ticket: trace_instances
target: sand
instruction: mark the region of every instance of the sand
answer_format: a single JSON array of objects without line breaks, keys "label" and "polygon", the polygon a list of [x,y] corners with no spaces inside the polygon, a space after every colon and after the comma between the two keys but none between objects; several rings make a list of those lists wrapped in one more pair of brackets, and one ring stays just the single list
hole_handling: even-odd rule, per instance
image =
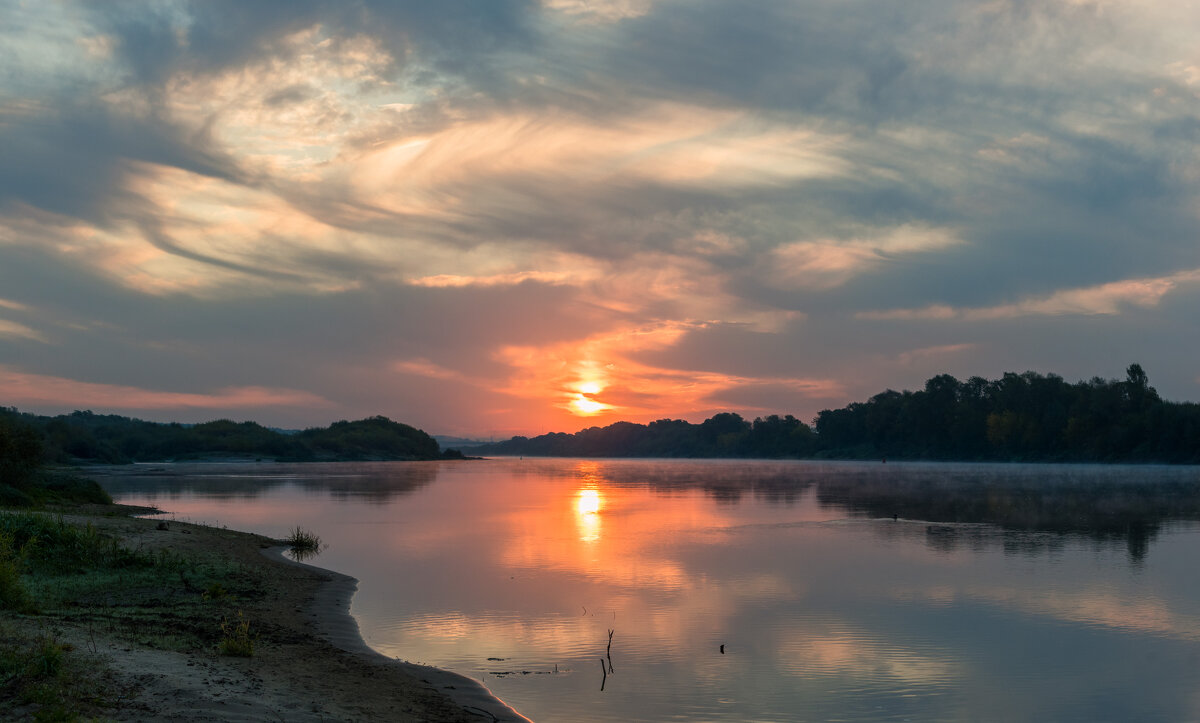
[{"label": "sand", "polygon": [[156,529],[157,521],[134,517],[80,517],[124,538],[128,546],[144,549],[166,548],[182,552],[207,550],[232,558],[255,572],[267,594],[247,605],[244,613],[259,636],[252,658],[223,657],[214,651],[178,652],[145,647],[78,628],[60,630],[60,637],[98,659],[105,672],[106,685],[120,697],[119,706],[104,713],[115,720],[160,721],[424,721],[436,722],[527,721],[475,681],[447,671],[396,661],[367,647],[348,608],[357,583],[352,577],[286,559],[277,544],[261,536],[172,521],[166,530]]}]

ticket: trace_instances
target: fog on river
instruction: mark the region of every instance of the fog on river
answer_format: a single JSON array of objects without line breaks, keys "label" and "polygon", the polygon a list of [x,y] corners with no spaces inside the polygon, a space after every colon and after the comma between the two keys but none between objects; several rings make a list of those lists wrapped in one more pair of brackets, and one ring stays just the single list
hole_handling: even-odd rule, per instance
[{"label": "fog on river", "polygon": [[361,580],[351,608],[369,645],[391,656],[452,669],[477,679],[533,720],[612,721],[980,720],[1169,721],[1200,718],[1200,502],[1200,470],[1194,467],[930,464],[666,460],[500,459],[428,463],[228,464],[139,465],[101,470],[96,477],[120,502],[155,505],[171,517],[282,536],[297,525],[316,532],[328,545],[313,562]]}]

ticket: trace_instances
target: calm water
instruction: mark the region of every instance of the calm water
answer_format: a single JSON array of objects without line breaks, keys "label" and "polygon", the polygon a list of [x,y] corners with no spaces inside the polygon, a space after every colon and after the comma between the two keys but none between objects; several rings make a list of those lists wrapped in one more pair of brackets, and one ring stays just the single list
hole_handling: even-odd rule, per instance
[{"label": "calm water", "polygon": [[361,580],[352,609],[369,644],[394,657],[446,667],[476,678],[535,721],[746,721],[941,720],[1200,721],[1200,471],[1195,468],[676,461],[508,460],[432,463],[138,466],[134,475],[117,468],[100,480],[121,502],[156,505],[177,517],[280,536],[297,524],[316,531],[329,545],[315,562]]}]

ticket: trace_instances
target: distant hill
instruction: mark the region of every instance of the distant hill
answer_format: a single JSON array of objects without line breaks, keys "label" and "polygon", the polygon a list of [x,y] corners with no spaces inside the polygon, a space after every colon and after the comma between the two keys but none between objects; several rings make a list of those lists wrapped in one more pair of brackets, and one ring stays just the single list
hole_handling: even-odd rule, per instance
[{"label": "distant hill", "polygon": [[988,461],[1126,462],[1200,463],[1200,404],[1164,402],[1150,385],[1141,365],[1132,364],[1125,380],[1094,379],[1070,384],[1055,374],[1007,373],[994,381],[975,376],[963,382],[947,374],[930,378],[922,390],[898,392],[889,390],[839,409],[821,411],[811,426],[789,415],[759,418],[751,422],[734,413],[721,413],[699,424],[667,419],[644,424],[625,422],[586,429],[573,434],[553,433],[532,438],[520,437],[472,448],[472,454],[540,456],[897,459]]},{"label": "distant hill", "polygon": [[417,460],[439,459],[445,456],[461,456],[451,452],[443,454],[437,442],[422,430],[380,416],[354,421],[338,421],[325,428],[313,428],[296,432],[270,429],[253,422],[235,422],[223,419],[199,424],[158,423],[114,415],[103,415],[82,411],[51,417],[21,413],[15,409],[0,409],[0,420],[31,430],[45,461],[66,463],[74,462],[125,463],[129,462],[219,459],[270,459],[284,461]]},{"label": "distant hill", "polygon": [[460,449],[471,448],[489,443],[489,440],[483,440],[443,435],[433,435],[433,437],[443,449]]}]

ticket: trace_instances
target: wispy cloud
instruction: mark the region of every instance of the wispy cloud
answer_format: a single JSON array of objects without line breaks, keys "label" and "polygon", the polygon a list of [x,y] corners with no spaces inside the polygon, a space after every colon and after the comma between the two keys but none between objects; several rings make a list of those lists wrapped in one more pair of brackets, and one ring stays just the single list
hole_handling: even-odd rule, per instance
[{"label": "wispy cloud", "polygon": [[282,406],[288,407],[329,406],[329,402],[314,394],[302,391],[261,387],[243,387],[220,389],[208,394],[158,391],[118,385],[92,383],[57,377],[19,372],[0,365],[0,395],[11,405],[50,405],[61,407],[136,410],[176,409],[180,410],[241,408],[246,409]]},{"label": "wispy cloud", "polygon": [[28,339],[44,343],[48,343],[47,337],[43,334],[29,327],[19,323],[8,320],[0,319],[0,337],[8,336],[9,337]]},{"label": "wispy cloud", "polygon": [[1165,277],[1123,280],[1086,288],[1061,290],[1045,296],[1027,298],[1015,303],[981,308],[954,308],[944,305],[935,305],[923,308],[857,312],[855,316],[860,319],[905,321],[924,320],[956,320],[979,321],[1017,318],[1027,316],[1114,315],[1132,307],[1148,308],[1156,306],[1169,294],[1178,289],[1200,283],[1200,269],[1179,272]]},{"label": "wispy cloud", "polygon": [[103,404],[138,398],[155,410],[261,409],[292,425],[382,412],[446,430],[474,418],[519,431],[577,423],[580,396],[605,415],[698,416],[723,406],[749,413],[792,404],[798,416],[940,372],[987,373],[980,363],[1096,375],[1095,360],[1129,345],[1166,397],[1199,398],[1195,370],[1180,360],[1200,356],[1196,242],[1200,193],[1199,16],[1174,0],[888,3],[871,5],[803,0],[747,4],[684,0],[476,0],[454,3],[360,1],[351,6],[286,2],[81,3],[8,3],[1,26],[0,161],[0,362],[9,378],[46,379],[20,387],[27,404],[66,405],[70,393]]}]

